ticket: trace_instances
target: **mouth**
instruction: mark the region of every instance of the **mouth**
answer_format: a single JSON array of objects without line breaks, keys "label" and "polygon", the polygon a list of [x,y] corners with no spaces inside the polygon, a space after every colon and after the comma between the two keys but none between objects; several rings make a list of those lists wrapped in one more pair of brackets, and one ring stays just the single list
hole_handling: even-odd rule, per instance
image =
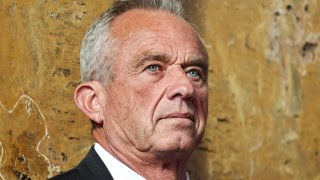
[{"label": "mouth", "polygon": [[193,122],[195,122],[195,117],[193,113],[185,112],[187,113],[174,112],[176,113],[171,113],[163,117],[162,119],[188,119],[192,121]]}]

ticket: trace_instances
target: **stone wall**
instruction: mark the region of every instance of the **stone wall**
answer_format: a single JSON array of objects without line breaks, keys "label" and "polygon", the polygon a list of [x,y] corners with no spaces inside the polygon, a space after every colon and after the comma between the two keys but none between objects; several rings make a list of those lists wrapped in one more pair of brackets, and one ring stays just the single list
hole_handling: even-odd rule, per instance
[{"label": "stone wall", "polygon": [[[192,179],[320,179],[320,95],[320,52],[320,3],[316,0],[207,0],[197,1],[187,0],[186,5],[187,13],[198,28],[205,41],[210,57],[210,80],[209,117],[205,136],[202,143],[192,156],[189,166],[189,172]],[[74,166],[86,154],[92,143],[90,132],[91,125],[87,119],[73,103],[73,90],[79,82],[79,49],[83,35],[92,20],[111,4],[111,1],[67,0],[0,0],[0,170],[0,179],[44,179]]]}]

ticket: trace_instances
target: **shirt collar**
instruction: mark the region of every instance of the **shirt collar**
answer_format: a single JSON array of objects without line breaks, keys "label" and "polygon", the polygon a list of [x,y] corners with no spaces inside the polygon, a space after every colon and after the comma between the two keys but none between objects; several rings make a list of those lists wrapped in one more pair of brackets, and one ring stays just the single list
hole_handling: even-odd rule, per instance
[{"label": "shirt collar", "polygon": [[[122,180],[126,179],[135,180],[146,180],[146,179],[131,169],[126,165],[117,159],[113,156],[100,145],[101,144],[95,143],[94,148],[97,153],[102,160],[105,165],[109,171],[112,176],[114,180]],[[186,176],[186,180],[189,180],[189,177],[187,172]]]},{"label": "shirt collar", "polygon": [[135,172],[127,166],[120,161],[114,157],[101,146],[100,144],[96,143],[95,142],[94,148],[99,156],[102,160],[108,169],[114,180],[121,180],[128,179],[128,178],[132,180],[147,180]]}]

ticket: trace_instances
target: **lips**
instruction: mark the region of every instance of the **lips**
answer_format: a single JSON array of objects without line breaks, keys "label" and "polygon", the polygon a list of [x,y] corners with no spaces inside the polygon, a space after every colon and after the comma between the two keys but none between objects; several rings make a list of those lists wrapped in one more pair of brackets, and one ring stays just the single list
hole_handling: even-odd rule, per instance
[{"label": "lips", "polygon": [[174,118],[189,119],[194,122],[195,121],[195,117],[193,113],[185,112],[187,113],[175,112],[174,113],[170,113],[167,115],[166,115],[162,118],[160,119],[167,119]]}]

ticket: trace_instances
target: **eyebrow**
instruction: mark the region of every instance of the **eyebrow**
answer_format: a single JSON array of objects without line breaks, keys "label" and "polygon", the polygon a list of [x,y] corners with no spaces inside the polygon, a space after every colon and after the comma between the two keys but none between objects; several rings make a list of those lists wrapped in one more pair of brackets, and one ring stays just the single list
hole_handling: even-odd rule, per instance
[{"label": "eyebrow", "polygon": [[140,56],[139,55],[137,59],[139,59],[138,63],[135,66],[135,68],[138,68],[144,65],[146,62],[155,61],[166,63],[168,63],[170,60],[170,58],[166,55],[162,53],[154,52],[148,52],[150,51],[142,53]]},{"label": "eyebrow", "polygon": [[[170,60],[169,56],[165,54],[160,52],[155,52],[147,51],[142,53],[136,58],[139,59],[139,60],[135,66],[135,68],[138,68],[143,66],[146,62],[155,61],[166,63],[170,62]],[[209,63],[207,58],[203,56],[196,56],[188,59],[185,62],[182,66],[183,67],[194,66],[198,66],[202,68],[207,74],[208,70]]]},{"label": "eyebrow", "polygon": [[206,74],[208,71],[209,62],[207,58],[203,57],[193,57],[195,58],[191,58],[186,61],[182,66],[182,67],[193,66],[198,66],[202,68],[205,72]]}]

